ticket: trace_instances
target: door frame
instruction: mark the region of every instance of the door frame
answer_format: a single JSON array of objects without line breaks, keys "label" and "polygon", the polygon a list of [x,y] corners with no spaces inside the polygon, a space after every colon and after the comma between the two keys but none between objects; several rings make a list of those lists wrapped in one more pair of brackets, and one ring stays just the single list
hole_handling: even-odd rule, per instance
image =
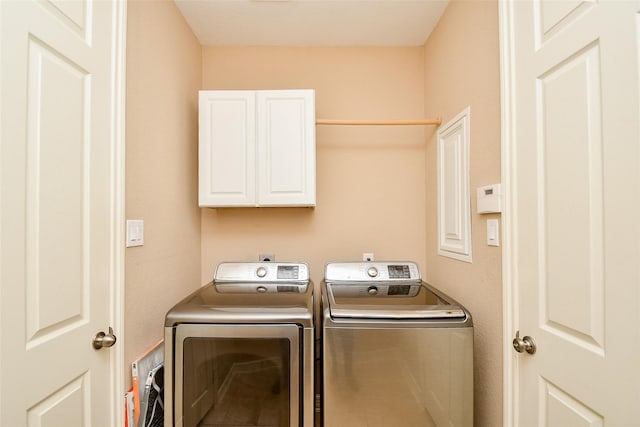
[{"label": "door frame", "polygon": [[515,80],[514,71],[515,61],[513,44],[514,40],[513,7],[512,0],[499,1],[499,34],[501,97],[501,168],[504,208],[502,214],[502,277],[503,309],[503,425],[507,426],[518,425],[517,410],[518,405],[517,360],[514,356],[514,352],[510,344],[510,339],[515,329],[518,317],[518,298],[515,278],[517,256],[515,242],[515,238],[517,231],[512,214],[516,212],[515,198],[512,193],[517,181],[516,164],[514,153],[515,136],[514,132],[515,114]]},{"label": "door frame", "polygon": [[109,350],[114,353],[110,363],[111,381],[110,387],[113,391],[110,404],[114,412],[113,416],[114,426],[121,424],[124,415],[125,369],[124,362],[125,324],[124,320],[125,294],[124,281],[125,273],[125,148],[126,88],[126,41],[127,19],[127,0],[116,0],[114,4],[112,52],[113,58],[112,83],[112,104],[111,108],[112,126],[112,163],[111,167],[112,185],[110,209],[112,221],[110,233],[111,237],[111,268],[112,276],[110,282],[110,318],[118,338],[119,343]]}]

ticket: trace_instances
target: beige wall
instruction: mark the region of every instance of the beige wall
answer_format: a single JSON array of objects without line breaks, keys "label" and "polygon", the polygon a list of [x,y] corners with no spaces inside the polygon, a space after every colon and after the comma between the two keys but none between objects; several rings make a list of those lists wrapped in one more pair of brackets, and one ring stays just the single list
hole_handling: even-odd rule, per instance
[{"label": "beige wall", "polygon": [[141,247],[127,248],[125,258],[125,353],[126,381],[130,382],[130,362],[151,345],[161,339],[164,315],[169,308],[200,284],[200,212],[197,206],[197,93],[201,83],[201,47],[172,1],[128,1],[126,124],[126,218],[131,219],[145,219],[145,244]]},{"label": "beige wall", "polygon": [[496,1],[454,1],[448,7],[443,17],[425,45],[425,110],[427,116],[440,115],[445,123],[468,106],[471,106],[470,161],[470,180],[472,217],[473,263],[466,263],[437,255],[436,138],[435,131],[431,132],[427,146],[427,212],[426,217],[427,265],[426,276],[428,280],[465,305],[474,316],[475,330],[475,420],[477,426],[497,426],[502,424],[502,307],[501,248],[486,246],[486,219],[501,217],[497,214],[477,215],[475,193],[476,187],[501,182],[500,165],[500,111],[498,10]]},{"label": "beige wall", "polygon": [[[374,252],[377,259],[399,258],[416,260],[425,266],[425,158],[424,127],[388,128],[317,126],[317,208],[202,209],[202,283],[210,281],[216,263],[226,260],[257,260],[260,253],[274,253],[277,260],[301,260],[309,263],[313,280],[318,285],[323,276],[325,263],[338,260],[360,260],[363,252]],[[393,119],[422,117],[424,106],[424,60],[422,47],[408,48],[331,48],[205,47],[203,53],[203,89],[259,89],[312,88],[316,90],[316,117],[336,119]]]},{"label": "beige wall", "polygon": [[301,260],[309,263],[314,281],[319,284],[326,261],[360,259],[362,252],[374,252],[377,259],[410,259],[419,262],[425,277],[466,305],[473,312],[475,324],[475,417],[477,426],[501,425],[502,386],[501,249],[485,246],[486,219],[500,217],[473,214],[473,264],[438,257],[436,249],[436,128],[426,127],[317,127],[317,208],[197,209],[197,89],[251,89],[316,88],[316,116],[320,118],[388,119],[441,117],[446,121],[470,104],[471,108],[471,189],[500,181],[500,153],[498,27],[496,2],[452,2],[425,47],[388,48],[248,47],[201,47],[171,1],[129,1],[127,47],[127,219],[145,219],[145,247],[126,249],[126,321],[125,362],[128,367],[133,358],[161,337],[164,313],[176,302],[199,285],[210,281],[215,265],[222,260],[256,260],[259,253],[275,253],[277,260]]}]

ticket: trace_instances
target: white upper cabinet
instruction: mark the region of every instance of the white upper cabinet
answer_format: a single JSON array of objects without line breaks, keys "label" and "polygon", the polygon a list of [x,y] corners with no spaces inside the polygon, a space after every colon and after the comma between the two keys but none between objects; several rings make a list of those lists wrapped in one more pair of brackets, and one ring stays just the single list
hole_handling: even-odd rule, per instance
[{"label": "white upper cabinet", "polygon": [[248,206],[256,204],[256,142],[256,134],[255,93],[244,91],[201,91],[199,101],[199,203],[200,207],[211,206]]},{"label": "white upper cabinet", "polygon": [[199,206],[204,207],[275,206],[315,206],[315,94],[313,90],[225,91],[200,91],[199,110]]}]

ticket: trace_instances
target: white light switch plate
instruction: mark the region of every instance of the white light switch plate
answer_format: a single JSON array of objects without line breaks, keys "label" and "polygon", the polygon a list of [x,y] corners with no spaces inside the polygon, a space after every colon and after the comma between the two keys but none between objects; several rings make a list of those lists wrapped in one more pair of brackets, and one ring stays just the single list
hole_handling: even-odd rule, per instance
[{"label": "white light switch plate", "polygon": [[487,222],[487,245],[492,246],[499,246],[499,223],[497,219],[488,219]]},{"label": "white light switch plate", "polygon": [[144,246],[144,220],[126,220],[126,247]]}]

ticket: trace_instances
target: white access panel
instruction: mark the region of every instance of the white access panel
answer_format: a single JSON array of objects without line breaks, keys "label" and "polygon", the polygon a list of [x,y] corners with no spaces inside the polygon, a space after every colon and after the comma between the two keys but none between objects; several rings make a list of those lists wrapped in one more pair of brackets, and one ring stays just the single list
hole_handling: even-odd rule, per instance
[{"label": "white access panel", "polygon": [[445,125],[438,131],[437,153],[438,181],[437,186],[438,196],[438,254],[459,260],[468,262],[472,262],[471,228],[469,192],[469,147],[470,125],[470,108],[468,107]]}]

